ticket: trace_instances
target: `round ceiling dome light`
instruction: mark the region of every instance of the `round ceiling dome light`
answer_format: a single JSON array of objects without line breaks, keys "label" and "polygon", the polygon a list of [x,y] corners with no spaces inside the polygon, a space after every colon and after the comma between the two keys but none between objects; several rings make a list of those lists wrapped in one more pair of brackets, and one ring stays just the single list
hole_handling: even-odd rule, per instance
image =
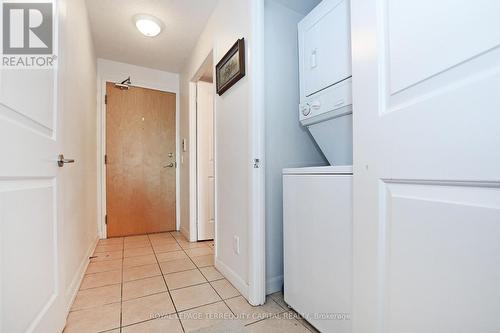
[{"label": "round ceiling dome light", "polygon": [[163,23],[157,18],[153,16],[144,14],[141,14],[134,17],[135,24],[138,30],[144,35],[148,37],[154,37],[160,34],[163,28]]}]

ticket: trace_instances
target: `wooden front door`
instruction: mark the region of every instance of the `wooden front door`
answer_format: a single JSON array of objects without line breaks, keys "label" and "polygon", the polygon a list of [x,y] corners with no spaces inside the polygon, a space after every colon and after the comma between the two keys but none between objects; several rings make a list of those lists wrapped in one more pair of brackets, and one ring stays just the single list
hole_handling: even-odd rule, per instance
[{"label": "wooden front door", "polygon": [[176,106],[176,94],[136,87],[125,90],[117,89],[113,83],[107,83],[106,134],[106,156],[107,233],[108,237],[142,234],[175,230],[176,224],[176,122],[175,118]]}]

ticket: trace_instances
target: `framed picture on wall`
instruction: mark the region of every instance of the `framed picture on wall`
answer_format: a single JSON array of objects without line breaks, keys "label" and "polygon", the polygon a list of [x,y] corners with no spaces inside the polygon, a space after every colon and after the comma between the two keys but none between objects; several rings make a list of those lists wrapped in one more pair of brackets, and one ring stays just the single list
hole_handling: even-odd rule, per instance
[{"label": "framed picture on wall", "polygon": [[230,88],[245,75],[245,47],[244,38],[237,41],[219,62],[216,66],[216,82],[217,94],[221,95]]}]

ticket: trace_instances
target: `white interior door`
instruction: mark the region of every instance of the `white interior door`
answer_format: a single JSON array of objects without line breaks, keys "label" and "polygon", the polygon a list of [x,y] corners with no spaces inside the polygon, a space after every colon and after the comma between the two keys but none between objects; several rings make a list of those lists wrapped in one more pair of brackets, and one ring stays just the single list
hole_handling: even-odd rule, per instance
[{"label": "white interior door", "polygon": [[65,324],[64,290],[61,266],[61,225],[59,204],[61,197],[60,170],[57,165],[57,158],[60,151],[59,130],[61,126],[57,109],[57,83],[58,71],[54,69],[1,69],[0,74],[0,149],[2,158],[0,167],[0,331],[12,333],[25,332],[61,332]]},{"label": "white interior door", "polygon": [[200,81],[197,84],[197,191],[198,195],[197,200],[197,217],[198,241],[214,239],[215,223],[215,173],[214,150],[214,129],[213,84]]},{"label": "white interior door", "polygon": [[500,2],[487,0],[469,1],[446,1],[352,0],[354,131],[354,288],[353,333],[367,332],[414,333],[429,332],[500,332],[500,264],[500,19]]}]

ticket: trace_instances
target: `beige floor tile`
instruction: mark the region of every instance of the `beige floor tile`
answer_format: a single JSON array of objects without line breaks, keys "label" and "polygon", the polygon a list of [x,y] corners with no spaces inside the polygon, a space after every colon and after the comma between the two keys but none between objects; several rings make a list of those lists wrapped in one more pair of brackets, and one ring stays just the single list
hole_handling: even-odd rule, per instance
[{"label": "beige floor tile", "polygon": [[171,237],[167,238],[156,238],[150,239],[151,244],[154,245],[164,245],[177,244],[177,242],[175,238]]},{"label": "beige floor tile", "polygon": [[123,267],[132,267],[158,263],[157,262],[155,256],[151,254],[151,255],[140,256],[134,257],[124,258],[123,263]]},{"label": "beige floor tile", "polygon": [[122,303],[122,325],[124,326],[159,317],[174,313],[176,312],[169,295],[167,291],[166,293],[157,294],[126,301]]},{"label": "beige floor tile", "polygon": [[152,233],[147,236],[152,237],[156,237],[167,236],[172,237],[171,232],[178,232],[176,231],[168,231],[164,232]]},{"label": "beige floor tile", "polygon": [[98,253],[94,253],[90,260],[90,262],[96,262],[112,260],[121,259],[123,256],[123,251],[119,250],[121,251],[102,252]]},{"label": "beige floor tile", "polygon": [[171,244],[157,245],[153,247],[155,253],[161,253],[166,252],[177,251],[182,250],[180,246],[176,243],[173,243]]},{"label": "beige floor tile", "polygon": [[175,251],[171,252],[157,253],[156,256],[159,263],[163,262],[181,259],[187,259],[188,257],[185,253],[184,251]]},{"label": "beige floor tile", "polygon": [[150,234],[149,237],[150,241],[161,239],[174,239],[174,238],[171,234],[167,232],[168,233],[164,233]]},{"label": "beige floor tile", "polygon": [[72,311],[95,307],[107,304],[116,303],[121,301],[121,283],[113,285],[89,289],[83,290],[78,291],[77,295],[73,303],[71,310]]},{"label": "beige floor tile", "polygon": [[122,280],[122,273],[120,269],[116,271],[104,272],[85,275],[82,282],[80,289],[81,290],[92,288],[100,287],[108,285],[119,284]]},{"label": "beige floor tile", "polygon": [[107,239],[101,239],[98,241],[98,245],[122,245],[123,243],[123,238],[109,238]]},{"label": "beige floor tile", "polygon": [[219,280],[224,278],[220,272],[213,266],[209,266],[207,267],[203,267],[199,269],[208,281],[212,281]]},{"label": "beige floor tile", "polygon": [[154,277],[148,278],[123,283],[123,300],[128,300],[141,297],[159,293],[168,291],[162,276],[158,276]]},{"label": "beige floor tile", "polygon": [[212,255],[204,255],[206,256],[201,256],[193,257],[192,259],[194,263],[195,263],[197,267],[202,267],[213,266],[214,264],[214,256]]},{"label": "beige floor tile", "polygon": [[167,274],[194,269],[197,267],[192,263],[190,259],[177,259],[179,260],[174,260],[160,263],[160,266],[163,274]]},{"label": "beige floor tile", "polygon": [[115,303],[85,310],[75,311],[69,313],[66,326],[64,333],[95,333],[119,328],[120,324],[120,303]]},{"label": "beige floor tile", "polygon": [[136,236],[128,236],[124,238],[124,243],[130,243],[142,241],[149,241],[149,239],[148,235],[138,235]]},{"label": "beige floor tile", "polygon": [[182,333],[183,331],[179,320],[176,315],[169,315],[159,319],[152,320],[145,322],[125,327],[122,328],[122,333]]},{"label": "beige floor tile", "polygon": [[154,255],[153,251],[150,245],[149,247],[144,247],[125,249],[124,252],[124,258],[141,256],[150,255]]},{"label": "beige floor tile", "polygon": [[234,297],[239,296],[240,294],[236,288],[227,280],[225,279],[221,279],[223,280],[219,280],[211,282],[211,284],[220,296],[224,299],[228,299]]},{"label": "beige floor tile", "polygon": [[122,266],[122,259],[116,259],[114,260],[103,261],[97,262],[90,262],[88,266],[85,274],[90,274],[94,273],[112,271],[117,270],[121,270]]},{"label": "beige floor tile", "polygon": [[176,241],[180,243],[185,242],[189,242],[189,240],[183,236],[172,236]]},{"label": "beige floor tile", "polygon": [[296,320],[309,330],[310,332],[315,333],[320,333],[320,332],[304,319],[297,314],[296,316]]},{"label": "beige floor tile", "polygon": [[206,247],[194,248],[190,249],[186,249],[185,251],[188,256],[193,257],[209,255],[213,255],[214,253],[212,249],[207,246]]},{"label": "beige floor tile", "polygon": [[169,290],[177,289],[207,282],[205,278],[198,269],[168,274],[164,276],[168,286]]},{"label": "beige floor tile", "polygon": [[124,245],[124,249],[131,249],[147,247],[151,247],[151,243],[148,241],[136,241],[138,242],[133,242],[125,243]]},{"label": "beige floor tile", "polygon": [[95,250],[93,254],[98,253],[107,252],[122,251],[123,249],[123,245],[119,244],[121,245],[98,245]]},{"label": "beige floor tile", "polygon": [[269,297],[264,305],[255,307],[250,305],[247,301],[243,296],[236,297],[226,300],[226,303],[239,320],[243,321],[245,325],[256,322],[263,319],[272,317],[272,316],[285,311],[285,310],[272,300]]},{"label": "beige floor tile", "polygon": [[232,320],[233,316],[229,308],[222,302],[218,302],[216,303],[207,305],[179,313],[179,316],[182,322],[184,328],[186,332],[190,332],[212,326],[225,320]]},{"label": "beige floor tile", "polygon": [[283,294],[280,290],[280,292],[277,292],[270,295],[268,296],[271,298],[279,305],[283,308],[283,309],[288,310],[291,308],[285,303]]},{"label": "beige floor tile", "polygon": [[174,239],[170,240],[165,240],[153,241],[151,245],[155,252],[158,253],[183,250],[182,249]]},{"label": "beige floor tile", "polygon": [[254,333],[267,333],[271,332],[276,333],[310,333],[310,331],[303,326],[300,322],[287,315],[286,312],[268,319],[257,322],[246,327],[245,332]]},{"label": "beige floor tile", "polygon": [[157,263],[148,265],[133,267],[124,268],[123,273],[123,278],[124,282],[127,282],[156,276],[160,276],[162,274]]},{"label": "beige floor tile", "polygon": [[179,242],[180,246],[184,249],[202,248],[207,247],[207,244],[203,242],[189,242],[185,241],[187,242]]},{"label": "beige floor tile", "polygon": [[208,284],[204,284],[171,291],[171,294],[175,304],[178,311],[181,311],[216,302],[221,300],[220,298],[210,285]]}]

